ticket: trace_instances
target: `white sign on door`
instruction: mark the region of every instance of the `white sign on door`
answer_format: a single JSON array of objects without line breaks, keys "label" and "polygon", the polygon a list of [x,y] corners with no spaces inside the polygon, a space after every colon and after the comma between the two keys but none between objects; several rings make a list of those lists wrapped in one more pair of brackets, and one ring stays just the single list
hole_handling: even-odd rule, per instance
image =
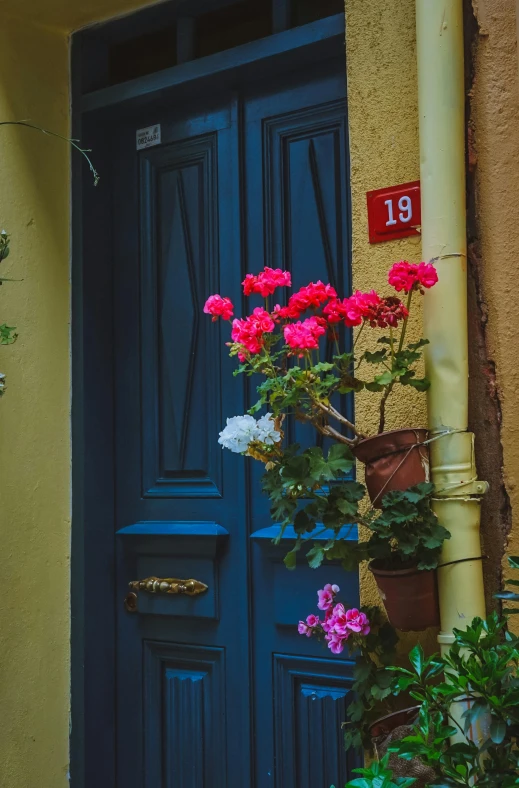
[{"label": "white sign on door", "polygon": [[136,149],[140,150],[161,144],[161,124],[155,124],[155,125],[140,129],[136,131]]}]

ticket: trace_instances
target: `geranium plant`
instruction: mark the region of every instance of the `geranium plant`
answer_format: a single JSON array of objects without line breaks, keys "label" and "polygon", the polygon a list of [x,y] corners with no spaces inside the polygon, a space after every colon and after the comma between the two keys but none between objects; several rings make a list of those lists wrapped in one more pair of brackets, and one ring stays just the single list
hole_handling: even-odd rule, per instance
[{"label": "geranium plant", "polygon": [[[266,466],[262,486],[271,501],[271,516],[280,525],[279,540],[288,525],[292,525],[298,538],[284,560],[289,568],[295,567],[297,551],[320,533],[324,538],[312,544],[306,554],[311,567],[318,567],[325,558],[340,560],[346,569],[354,569],[361,561],[375,559],[381,566],[370,565],[381,588],[380,573],[395,569],[432,569],[437,566],[440,547],[449,533],[439,525],[429,505],[433,487],[427,483],[428,463],[424,430],[407,429],[382,435],[388,443],[382,447],[383,473],[370,453],[374,437],[366,437],[339,409],[340,395],[365,390],[379,394],[379,430],[384,431],[387,402],[397,386],[409,386],[424,392],[429,386],[428,380],[417,373],[425,338],[410,343],[405,340],[413,297],[436,285],[437,274],[433,264],[401,262],[393,264],[387,278],[395,293],[384,297],[375,292],[356,292],[349,298],[340,298],[332,286],[319,281],[301,288],[284,303],[271,303],[274,294],[291,286],[291,273],[267,267],[258,275],[248,274],[242,284],[244,296],[265,299],[246,318],[233,318],[235,308],[228,296],[210,295],[203,309],[214,320],[232,321],[230,354],[240,361],[235,373],[262,376],[257,388],[259,398],[246,415],[229,418],[218,439],[222,447],[260,460]],[[287,417],[311,424],[329,447],[318,445],[303,449],[298,444],[284,445],[284,425]],[[355,466],[355,453],[366,465],[366,484],[371,501],[381,512],[360,505],[367,488],[348,477]],[[344,537],[343,526],[360,523],[371,529],[370,541],[359,544]],[[425,626],[437,622],[434,578],[421,578],[420,596],[430,598],[433,609]],[[357,353],[356,344],[361,331],[376,331],[379,350]],[[345,329],[360,328],[352,348]],[[404,618],[399,623],[400,628],[422,628]],[[264,407],[268,412],[255,418]],[[398,294],[406,294],[405,305]]]},{"label": "geranium plant", "polygon": [[[261,374],[265,380],[256,387],[260,398],[249,412],[254,413],[266,406],[276,420],[290,414],[303,421],[310,422],[319,433],[349,446],[355,446],[365,435],[332,404],[333,395],[366,390],[379,393],[379,433],[384,431],[387,401],[397,385],[410,386],[422,391],[429,387],[428,379],[417,376],[417,367],[426,338],[406,344],[407,328],[414,294],[423,292],[437,282],[437,272],[432,264],[399,261],[389,270],[388,281],[397,293],[406,293],[406,304],[401,301],[399,295],[381,296],[373,290],[365,293],[357,291],[350,297],[340,298],[333,286],[321,282],[311,283],[290,296],[286,305],[269,303],[276,290],[292,286],[290,272],[267,267],[258,275],[248,274],[243,283],[244,296],[258,295],[264,299],[264,305],[255,307],[249,317],[232,320],[230,353],[241,361],[236,373]],[[214,294],[208,298],[203,310],[217,319],[231,320],[235,309],[229,298]],[[355,347],[361,332],[366,329],[387,332],[376,338],[381,349],[355,354]],[[345,343],[342,328],[360,327],[353,348],[349,349]],[[327,337],[335,351],[321,359],[323,337]]]},{"label": "geranium plant", "polygon": [[345,749],[363,747],[371,749],[370,727],[377,718],[394,710],[395,706],[391,688],[396,674],[387,667],[394,659],[398,637],[394,629],[383,617],[379,608],[375,606],[363,606],[359,609],[350,608],[338,601],[339,585],[328,584],[318,592],[318,608],[324,616],[312,614],[298,624],[298,631],[302,635],[325,641],[333,654],[341,654],[345,649],[355,659],[353,688],[357,697],[348,704],[345,727]]}]

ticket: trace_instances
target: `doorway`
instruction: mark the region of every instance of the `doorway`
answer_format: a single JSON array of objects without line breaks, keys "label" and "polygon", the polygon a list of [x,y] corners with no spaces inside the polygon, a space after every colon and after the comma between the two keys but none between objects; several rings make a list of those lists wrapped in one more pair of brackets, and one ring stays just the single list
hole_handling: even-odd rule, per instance
[{"label": "doorway", "polygon": [[[233,363],[227,356],[225,326],[220,330],[202,315],[203,302],[212,292],[223,292],[242,304],[240,281],[266,265],[291,269],[295,287],[322,278],[346,294],[350,288],[350,222],[343,14],[305,19],[305,3],[256,3],[253,25],[244,3],[200,5],[200,14],[185,18],[176,7],[163,6],[81,35],[74,43],[76,74],[75,121],[78,134],[94,151],[102,182],[93,191],[85,173],[75,172],[74,350],[74,574],[73,779],[83,788],[314,788],[344,785],[358,760],[343,751],[341,727],[351,695],[352,665],[297,634],[297,621],[314,608],[317,588],[338,578],[346,600],[358,602],[358,578],[333,567],[287,571],[282,562],[291,533],[276,547],[266,499],[261,497],[257,469],[218,447],[217,438],[227,417],[247,412],[249,393],[232,375]],[[200,595],[171,595],[145,590],[148,578],[195,580],[207,589]],[[148,145],[137,147],[137,131],[150,130]],[[294,437],[306,443],[312,438],[294,425]],[[143,590],[127,588],[130,581],[142,581]]]}]

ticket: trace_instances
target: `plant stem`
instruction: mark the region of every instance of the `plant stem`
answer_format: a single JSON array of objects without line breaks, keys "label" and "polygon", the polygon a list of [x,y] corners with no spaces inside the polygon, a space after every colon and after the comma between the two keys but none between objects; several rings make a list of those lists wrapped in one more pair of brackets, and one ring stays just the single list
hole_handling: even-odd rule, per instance
[{"label": "plant stem", "polygon": [[355,348],[364,328],[367,321],[363,321],[355,339],[354,340],[353,346],[352,350],[355,350]]},{"label": "plant stem", "polygon": [[408,317],[404,319],[402,331],[398,347],[397,353],[400,353],[403,347],[405,337],[410,313],[412,296],[413,296],[413,290],[410,290],[408,294],[407,303],[406,305],[408,313]]},{"label": "plant stem", "polygon": [[[387,401],[393,389],[395,381],[393,380],[387,387],[382,396],[380,403],[380,416],[378,434],[380,434],[384,431],[385,425],[385,409]],[[393,335],[391,327],[390,329],[391,352],[392,358],[392,371],[394,371],[394,365],[396,358],[403,348],[407,327],[409,316],[404,320],[402,330],[396,354],[394,353],[393,344]],[[407,308],[409,315],[410,313],[411,302],[413,294],[413,290],[410,290],[407,299]]]},{"label": "plant stem", "polygon": [[380,403],[380,417],[378,430],[378,434],[384,433],[385,423],[385,407],[388,399],[392,391],[394,384],[393,380],[387,387],[382,396]]},{"label": "plant stem", "polygon": [[91,149],[84,149],[79,146],[79,140],[72,139],[48,130],[26,121],[5,121],[0,122],[0,126],[15,125],[23,126],[35,130],[42,132],[44,134],[55,137],[64,141],[71,145],[75,149],[84,157],[88,164],[94,179],[94,185],[98,184],[100,177],[88,155],[91,151]]},{"label": "plant stem", "polygon": [[337,421],[350,429],[356,435],[361,438],[367,437],[361,433],[359,433],[354,424],[347,419],[338,411],[330,404],[327,405],[320,401],[321,400],[313,399],[312,400],[317,407],[325,413],[333,418]]}]

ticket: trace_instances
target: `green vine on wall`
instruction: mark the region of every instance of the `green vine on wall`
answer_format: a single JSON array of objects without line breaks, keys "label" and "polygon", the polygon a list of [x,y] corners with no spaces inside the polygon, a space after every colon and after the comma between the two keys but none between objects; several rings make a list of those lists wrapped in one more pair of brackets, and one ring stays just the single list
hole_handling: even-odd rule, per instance
[{"label": "green vine on wall", "polygon": [[[95,186],[98,184],[100,177],[89,156],[91,150],[80,147],[79,140],[69,138],[26,121],[1,121],[0,126],[22,126],[62,140],[68,143],[71,147],[79,152],[87,162],[94,181]],[[16,328],[4,323],[0,325],[0,345],[9,345],[14,343],[17,338]],[[0,233],[0,264],[8,257],[10,250],[10,235],[3,229]],[[6,392],[5,375],[0,371],[0,397]],[[16,281],[14,280],[0,277],[0,285],[8,281]]]},{"label": "green vine on wall", "polygon": [[[8,326],[5,322],[4,324],[0,324],[0,345],[6,345],[13,344],[17,337],[16,331],[15,327]],[[10,237],[6,231],[2,230],[0,233],[0,263],[8,257],[10,250]],[[0,397],[5,393],[5,375],[0,372]],[[4,278],[0,278],[0,285],[2,285],[4,281],[11,281]]]}]

